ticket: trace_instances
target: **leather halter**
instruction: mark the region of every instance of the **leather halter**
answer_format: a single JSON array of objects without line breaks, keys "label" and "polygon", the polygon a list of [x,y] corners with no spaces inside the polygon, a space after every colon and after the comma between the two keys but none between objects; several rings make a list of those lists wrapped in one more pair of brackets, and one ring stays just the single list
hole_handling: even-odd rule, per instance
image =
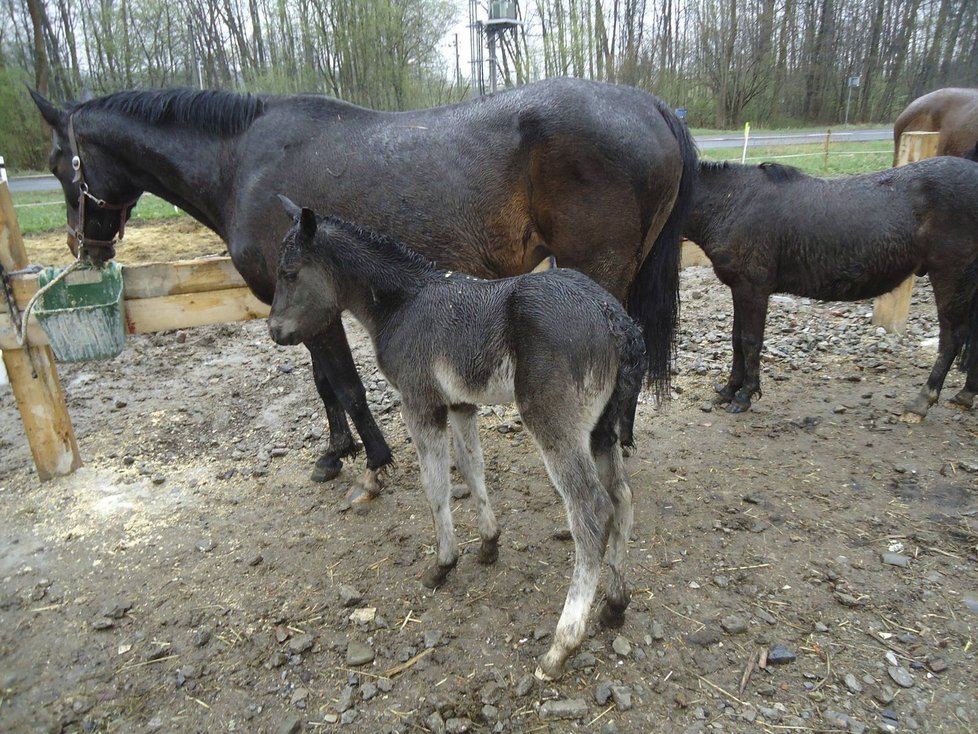
[{"label": "leather halter", "polygon": [[[73,182],[79,185],[78,209],[79,213],[77,227],[72,227],[70,223],[66,224],[66,229],[73,239],[75,244],[70,248],[77,258],[83,246],[90,246],[105,248],[113,248],[115,244],[123,239],[128,210],[137,203],[139,196],[122,204],[112,204],[90,193],[88,186],[84,179],[80,154],[73,127],[73,116],[69,116],[68,126],[68,140],[73,152],[72,165],[74,172]],[[119,211],[119,224],[116,236],[109,240],[103,240],[88,238],[84,235],[85,223],[86,200],[89,200],[100,209]]]}]

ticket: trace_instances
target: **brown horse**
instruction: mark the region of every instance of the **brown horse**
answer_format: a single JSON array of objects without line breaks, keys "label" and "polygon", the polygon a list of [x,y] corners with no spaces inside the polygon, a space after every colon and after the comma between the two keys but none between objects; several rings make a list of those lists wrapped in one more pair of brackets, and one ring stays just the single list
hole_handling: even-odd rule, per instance
[{"label": "brown horse", "polygon": [[[377,112],[319,95],[271,96],[182,89],[117,93],[60,109],[35,93],[34,100],[55,134],[49,165],[61,182],[67,200],[69,224],[94,260],[113,257],[115,239],[140,194],[146,190],[184,209],[226,240],[232,261],[258,299],[272,303],[280,245],[289,225],[274,194],[279,193],[398,239],[443,267],[489,279],[526,273],[548,256],[591,277],[622,302],[644,330],[652,381],[660,392],[667,386],[678,310],[678,267],[682,224],[690,202],[697,152],[687,130],[664,101],[639,89],[564,77],[547,80],[459,104],[402,113]],[[361,482],[371,493],[378,490],[376,471],[391,463],[391,451],[372,416],[340,320],[334,318],[305,342],[330,428],[330,446],[317,463],[313,478],[322,482],[338,476],[342,458],[357,451],[346,416],[350,415],[364,444],[368,471]]]},{"label": "brown horse", "polygon": [[894,125],[895,165],[901,136],[904,131],[940,132],[937,155],[968,157],[975,152],[978,139],[978,89],[964,88],[942,88],[915,99],[898,117]]}]

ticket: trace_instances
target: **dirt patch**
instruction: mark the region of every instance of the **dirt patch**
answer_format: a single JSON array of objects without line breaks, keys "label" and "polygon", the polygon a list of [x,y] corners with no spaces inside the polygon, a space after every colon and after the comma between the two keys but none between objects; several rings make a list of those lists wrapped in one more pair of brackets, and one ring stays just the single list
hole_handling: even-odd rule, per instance
[{"label": "dirt patch", "polygon": [[[936,321],[926,279],[918,287],[906,336],[880,335],[869,324],[870,303],[822,304],[781,296],[772,305],[763,375],[764,396],[747,415],[732,416],[711,407],[712,388],[729,367],[730,296],[707,269],[691,267],[682,274],[683,322],[673,400],[640,406],[637,449],[628,461],[637,509],[627,566],[633,594],[623,629],[606,630],[593,623],[565,678],[548,686],[532,681],[535,658],[546,650],[566,591],[573,554],[562,511],[533,446],[510,409],[486,409],[481,425],[490,494],[502,528],[499,562],[485,568],[467,551],[445,585],[432,594],[417,581],[433,555],[433,532],[411,445],[362,332],[351,324],[351,338],[374,408],[398,460],[383,496],[364,514],[340,511],[342,494],[363,463],[353,460],[334,484],[314,485],[307,478],[323,443],[324,419],[304,350],[274,346],[260,321],[133,337],[119,358],[60,368],[85,465],[77,474],[41,485],[36,479],[9,388],[0,388],[0,729],[12,731],[199,732],[616,731],[973,731],[978,724],[974,630],[978,621],[978,424],[975,416],[938,405],[920,426],[898,422],[902,405],[917,393],[932,363]],[[475,502],[459,496],[454,513],[464,552],[477,547]],[[769,661],[743,684],[745,668],[761,649]],[[127,237],[125,262],[140,259],[134,230]],[[957,371],[948,378],[948,397],[963,383]]]}]

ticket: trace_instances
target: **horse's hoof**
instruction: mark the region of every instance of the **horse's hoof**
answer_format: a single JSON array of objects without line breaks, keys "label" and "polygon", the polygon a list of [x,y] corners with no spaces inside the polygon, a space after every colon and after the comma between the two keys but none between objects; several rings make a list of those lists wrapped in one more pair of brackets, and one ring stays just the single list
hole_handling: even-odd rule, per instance
[{"label": "horse's hoof", "polygon": [[498,538],[491,539],[493,540],[483,542],[480,547],[477,556],[478,563],[485,565],[490,565],[495,563],[498,559]]},{"label": "horse's hoof", "polygon": [[910,410],[906,410],[900,417],[900,421],[907,424],[919,424],[925,419],[925,415]]},{"label": "horse's hoof", "polygon": [[738,414],[746,412],[750,410],[751,406],[751,402],[744,402],[734,399],[729,404],[726,409],[726,412],[733,414]]},{"label": "horse's hoof", "polygon": [[317,460],[310,478],[312,481],[321,483],[330,481],[336,478],[340,474],[343,465],[341,460],[337,459],[330,455],[325,454]]},{"label": "horse's hoof", "polygon": [[947,404],[947,407],[967,412],[968,411],[972,410],[974,401],[974,394],[969,392],[962,391],[949,400]]},{"label": "horse's hoof", "polygon": [[422,575],[421,582],[424,587],[430,589],[435,589],[441,585],[455,565],[454,563],[445,566],[435,565],[430,568]]},{"label": "horse's hoof", "polygon": [[356,510],[366,510],[368,505],[378,496],[376,493],[371,492],[366,488],[358,484],[354,484],[350,489],[345,497],[347,508],[352,508]]},{"label": "horse's hoof", "polygon": [[601,624],[607,628],[619,628],[624,624],[625,618],[625,607],[612,604],[606,600],[600,607],[598,618]]}]

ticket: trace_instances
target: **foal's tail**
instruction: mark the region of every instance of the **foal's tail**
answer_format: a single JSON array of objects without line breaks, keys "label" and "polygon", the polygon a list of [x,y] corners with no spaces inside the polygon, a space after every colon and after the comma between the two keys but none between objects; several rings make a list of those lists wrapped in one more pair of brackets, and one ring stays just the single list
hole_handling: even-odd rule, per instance
[{"label": "foal's tail", "polygon": [[598,448],[606,448],[619,441],[624,446],[634,446],[633,430],[636,408],[644,377],[648,369],[648,361],[642,331],[634,321],[618,308],[609,308],[606,312],[609,322],[609,327],[618,344],[619,362],[614,390],[592,434],[592,442]]},{"label": "foal's tail", "polygon": [[679,272],[683,226],[692,207],[693,185],[697,172],[698,158],[695,144],[687,128],[664,103],[659,100],[660,112],[679,145],[682,162],[682,174],[676,199],[671,212],[648,255],[642,264],[628,295],[628,312],[643,329],[646,349],[649,358],[648,378],[657,398],[667,396],[670,383],[673,351],[679,314]]}]

